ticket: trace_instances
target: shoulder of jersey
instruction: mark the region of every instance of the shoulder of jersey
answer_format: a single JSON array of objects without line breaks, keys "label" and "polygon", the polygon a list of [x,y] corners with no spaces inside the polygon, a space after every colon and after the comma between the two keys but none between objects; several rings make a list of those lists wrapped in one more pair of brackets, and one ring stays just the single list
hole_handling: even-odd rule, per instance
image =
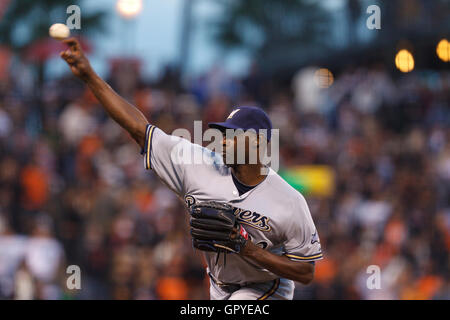
[{"label": "shoulder of jersey", "polygon": [[280,196],[281,198],[294,204],[306,204],[306,200],[303,195],[289,184],[277,173],[273,171],[272,178],[268,186],[268,187],[272,189],[272,193]]},{"label": "shoulder of jersey", "polygon": [[223,159],[220,155],[209,149],[198,144],[192,143],[189,141],[183,138],[184,142],[178,145],[182,148],[191,148],[191,149],[194,153],[198,153],[197,152],[202,154],[202,159],[210,158],[211,161],[199,163],[201,165],[211,166],[216,170],[220,170],[221,174],[225,174],[229,171],[228,169],[224,164]]}]

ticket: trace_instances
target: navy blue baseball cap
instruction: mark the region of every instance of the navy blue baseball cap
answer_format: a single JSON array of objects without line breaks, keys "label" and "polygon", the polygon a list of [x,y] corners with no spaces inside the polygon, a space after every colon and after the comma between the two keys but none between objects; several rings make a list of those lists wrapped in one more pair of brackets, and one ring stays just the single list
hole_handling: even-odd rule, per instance
[{"label": "navy blue baseball cap", "polygon": [[225,121],[226,122],[217,122],[209,123],[208,126],[223,131],[227,129],[241,129],[244,131],[251,129],[255,130],[257,132],[262,129],[266,129],[267,131],[266,137],[269,142],[271,138],[272,123],[268,116],[262,109],[258,107],[246,106],[241,106],[243,107],[238,107],[233,110]]}]

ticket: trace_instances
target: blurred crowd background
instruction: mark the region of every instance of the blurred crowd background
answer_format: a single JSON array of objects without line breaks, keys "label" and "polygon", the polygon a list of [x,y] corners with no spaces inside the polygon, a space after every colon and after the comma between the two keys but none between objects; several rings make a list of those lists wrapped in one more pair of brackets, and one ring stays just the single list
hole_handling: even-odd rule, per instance
[{"label": "blurred crowd background", "polygon": [[[106,79],[115,90],[138,107],[152,123],[169,133],[178,128],[193,130],[193,121],[223,121],[235,105],[261,105],[269,114],[275,127],[280,129],[280,169],[304,165],[326,165],[335,172],[334,193],[326,195],[305,194],[322,243],[324,260],[316,262],[315,280],[308,286],[297,284],[294,299],[450,299],[450,75],[448,64],[433,62],[402,73],[395,69],[394,56],[385,57],[372,51],[370,59],[354,59],[351,55],[327,66],[334,73],[315,73],[317,68],[306,65],[270,73],[257,58],[242,76],[232,75],[220,64],[199,75],[185,76],[179,68],[167,66],[157,78],[149,80],[141,74],[139,61],[128,59],[112,60]],[[192,249],[184,204],[151,172],[145,171],[139,148],[125,131],[112,121],[84,85],[69,74],[52,79],[39,78],[25,59],[6,59],[13,46],[5,44],[0,51],[0,272],[0,299],[209,299],[208,280],[200,254]],[[78,265],[81,270],[81,290],[69,290],[66,286],[68,265]],[[367,285],[367,268],[373,264],[381,269],[381,289],[370,290]],[[418,51],[429,60],[438,59],[434,51]]]}]

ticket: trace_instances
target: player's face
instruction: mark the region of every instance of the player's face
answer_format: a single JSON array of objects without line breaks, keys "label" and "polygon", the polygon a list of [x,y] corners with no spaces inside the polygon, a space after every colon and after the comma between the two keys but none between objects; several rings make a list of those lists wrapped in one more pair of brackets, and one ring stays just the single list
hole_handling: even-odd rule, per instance
[{"label": "player's face", "polygon": [[222,154],[223,160],[226,165],[231,166],[237,163],[237,138],[236,136],[230,137],[228,134],[228,138],[224,132],[223,137],[222,148]]},{"label": "player's face", "polygon": [[[258,155],[257,154],[257,148],[249,148],[255,138],[252,134],[240,132],[232,131],[232,130],[227,134],[223,133],[223,138],[222,145],[223,143],[222,156],[225,164],[229,166],[237,165],[242,164],[256,163]],[[255,150],[254,154],[249,150]]]}]

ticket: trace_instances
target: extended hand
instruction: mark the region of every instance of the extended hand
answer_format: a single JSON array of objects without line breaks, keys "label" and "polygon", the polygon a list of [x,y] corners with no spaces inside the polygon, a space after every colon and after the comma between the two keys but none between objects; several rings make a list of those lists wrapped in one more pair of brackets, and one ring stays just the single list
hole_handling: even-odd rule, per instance
[{"label": "extended hand", "polygon": [[80,44],[76,38],[70,38],[62,41],[70,47],[67,50],[60,53],[60,56],[67,62],[70,67],[73,74],[83,80],[87,80],[94,72],[88,60],[84,54]]}]

